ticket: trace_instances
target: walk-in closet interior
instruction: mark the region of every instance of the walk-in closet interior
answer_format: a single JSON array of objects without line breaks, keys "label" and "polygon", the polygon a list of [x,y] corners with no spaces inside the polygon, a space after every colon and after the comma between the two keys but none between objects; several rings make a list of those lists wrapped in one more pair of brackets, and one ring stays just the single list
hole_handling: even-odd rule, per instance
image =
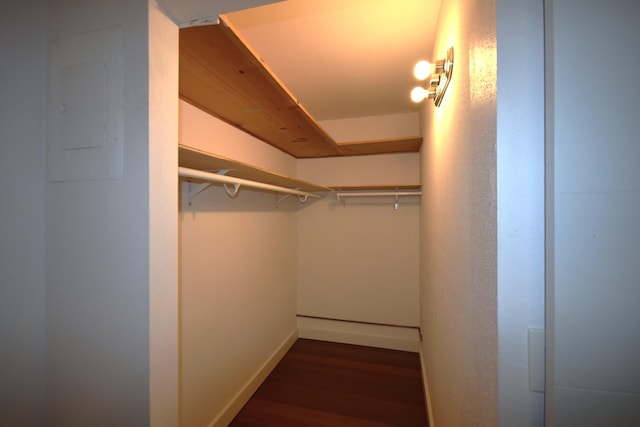
[{"label": "walk-in closet interior", "polygon": [[[429,422],[432,427],[483,426],[640,425],[638,238],[640,212],[637,75],[640,3],[627,0],[171,0],[24,0],[3,2],[0,29],[0,426],[225,426],[298,336],[416,352],[419,356]],[[415,62],[430,60],[435,74],[418,84],[411,74]],[[408,98],[417,83],[416,98],[428,97],[415,105]]]},{"label": "walk-in closet interior", "polygon": [[[543,4],[542,0],[22,0],[3,7],[0,115],[0,425],[41,426],[225,426],[298,337],[414,352],[419,356],[428,416],[431,426],[541,425],[544,394],[530,388],[528,330],[544,328],[544,239]],[[429,59],[439,77],[419,82],[412,75],[415,62]],[[413,104],[409,95],[416,84],[427,99]]]},{"label": "walk-in closet interior", "polygon": [[[403,113],[377,117],[339,117],[324,113],[325,124],[311,115],[243,35],[243,30],[234,23],[266,18],[281,19],[287,9],[278,4],[271,15],[246,12],[224,15],[216,23],[180,29],[180,135],[179,140],[180,206],[180,322],[181,412],[183,425],[222,425],[232,417],[298,337],[350,343],[416,352],[420,349],[419,319],[420,145],[419,106]],[[297,26],[315,17],[302,15]],[[258,37],[251,33],[254,23],[244,33]]]}]

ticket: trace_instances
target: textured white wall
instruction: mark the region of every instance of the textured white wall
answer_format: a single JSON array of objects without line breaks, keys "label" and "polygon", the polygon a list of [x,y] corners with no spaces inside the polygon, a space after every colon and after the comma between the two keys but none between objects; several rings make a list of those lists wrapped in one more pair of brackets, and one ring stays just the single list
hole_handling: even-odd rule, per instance
[{"label": "textured white wall", "polygon": [[[333,194],[327,193],[323,200],[307,202],[298,215],[298,312],[302,315],[397,325],[418,326],[419,240],[419,197],[401,198],[399,210],[393,210],[394,198],[353,198],[338,202]],[[419,155],[416,153],[298,160],[299,178],[328,186],[388,185],[419,184]],[[301,335],[366,345],[372,345],[416,351],[418,338],[416,331],[341,324],[311,319],[300,319]]]},{"label": "textured white wall", "polygon": [[[180,224],[181,258],[181,421],[184,426],[208,425],[223,413],[271,355],[296,330],[296,199],[292,198],[276,206],[275,195],[241,188],[237,198],[230,198],[220,186],[214,186],[194,197],[190,206],[185,197],[189,184],[185,182],[182,186],[182,198]],[[181,120],[183,135],[188,128],[217,129],[230,126],[208,115],[182,115]],[[271,150],[271,162],[278,163],[282,160],[276,157],[287,156],[275,148]],[[236,139],[224,139],[225,143],[233,147]],[[254,146],[265,145],[254,139]],[[246,157],[237,159],[247,161]]]},{"label": "textured white wall", "polygon": [[310,182],[330,187],[349,186],[356,186],[419,185],[419,177],[420,157],[418,153],[407,153],[403,154],[392,154],[340,157],[320,159],[297,159],[298,178]]},{"label": "textured white wall", "polygon": [[422,181],[423,185],[421,247],[421,322],[424,338],[422,351],[429,388],[431,416],[435,426],[498,426],[497,250],[496,147],[496,26],[495,1],[443,0],[441,7],[434,50],[437,60],[452,45],[455,50],[455,62],[452,81],[440,108],[435,108],[431,102],[425,105],[425,142],[422,149]]},{"label": "textured white wall", "polygon": [[3,59],[0,68],[0,91],[3,95],[0,101],[0,339],[2,346],[0,358],[0,425],[14,425],[33,426],[44,425],[44,349],[45,331],[44,327],[45,305],[44,274],[44,187],[43,179],[44,141],[44,116],[46,49],[46,0],[31,0],[3,5],[3,12],[0,16],[0,55]]},{"label": "textured white wall", "polygon": [[242,190],[236,199],[230,199],[221,188],[216,187],[199,194],[190,207],[183,197],[181,220],[181,383],[182,425],[208,425],[221,414],[274,351],[295,331],[296,292],[295,275],[295,213],[283,207],[275,208],[273,195]]},{"label": "textured white wall", "polygon": [[[45,236],[46,262],[46,361],[48,424],[53,425],[90,425],[98,423],[113,425],[146,425],[150,423],[149,398],[149,323],[150,265],[149,256],[150,234],[149,211],[150,194],[149,163],[149,61],[148,38],[149,6],[147,0],[119,1],[50,0],[48,28],[50,41],[104,29],[122,28],[124,147],[124,168],[121,178],[110,180],[59,182],[47,182],[45,188],[46,211]],[[165,208],[176,211],[177,194],[172,195],[169,188]],[[49,90],[61,83],[51,80]],[[167,233],[176,232],[174,226]]]},{"label": "textured white wall", "polygon": [[[553,245],[548,261],[553,267],[547,290],[550,333],[547,338],[549,362],[547,413],[549,423],[558,426],[588,425],[592,426],[635,425],[640,424],[640,318],[638,307],[640,300],[640,226],[640,170],[637,165],[640,155],[638,112],[640,108],[640,88],[634,82],[640,62],[638,52],[640,4],[633,1],[590,2],[574,1],[546,1],[548,39],[550,43],[548,67],[549,145],[553,154],[552,194],[549,215],[555,229],[547,237]],[[616,64],[602,84],[593,86],[590,70],[595,63]]]},{"label": "textured white wall", "polygon": [[[542,426],[544,413],[544,393],[530,391],[528,380],[528,345],[527,332],[529,328],[544,329],[544,63],[543,40],[543,3],[537,0],[497,0],[498,91],[497,108],[498,114],[497,145],[498,239],[498,311],[499,333],[499,386],[500,426]],[[544,349],[539,348],[542,358]],[[539,371],[540,379],[545,372]]]},{"label": "textured white wall", "polygon": [[419,240],[419,197],[401,198],[399,208],[394,210],[394,198],[362,198],[339,201],[330,193],[325,199],[314,201],[300,209],[298,223],[298,310],[300,314],[348,320],[373,322],[396,325],[418,326]]}]

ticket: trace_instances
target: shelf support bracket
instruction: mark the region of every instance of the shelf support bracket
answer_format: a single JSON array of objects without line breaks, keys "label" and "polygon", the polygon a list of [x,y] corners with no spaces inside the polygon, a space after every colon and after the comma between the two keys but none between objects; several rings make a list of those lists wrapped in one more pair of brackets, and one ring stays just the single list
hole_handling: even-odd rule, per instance
[{"label": "shelf support bracket", "polygon": [[278,197],[278,193],[276,193],[276,206],[278,206],[278,205],[292,196],[291,194],[286,194],[281,197]]},{"label": "shelf support bracket", "polygon": [[191,190],[192,185],[196,185],[189,181],[188,203],[191,205],[192,199],[198,194],[206,189],[212,185],[212,184],[208,182],[202,183],[196,186],[192,189]]}]

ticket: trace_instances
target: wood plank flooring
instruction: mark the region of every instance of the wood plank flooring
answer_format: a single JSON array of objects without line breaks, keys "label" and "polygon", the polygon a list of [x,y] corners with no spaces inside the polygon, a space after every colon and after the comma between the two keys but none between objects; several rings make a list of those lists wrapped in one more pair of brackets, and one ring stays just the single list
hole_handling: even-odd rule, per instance
[{"label": "wood plank flooring", "polygon": [[421,375],[419,356],[415,353],[303,339],[298,339],[289,351],[229,426],[235,427],[254,426],[267,427],[276,426],[283,427],[292,426],[301,427],[344,426],[368,427],[381,426],[428,426]]}]

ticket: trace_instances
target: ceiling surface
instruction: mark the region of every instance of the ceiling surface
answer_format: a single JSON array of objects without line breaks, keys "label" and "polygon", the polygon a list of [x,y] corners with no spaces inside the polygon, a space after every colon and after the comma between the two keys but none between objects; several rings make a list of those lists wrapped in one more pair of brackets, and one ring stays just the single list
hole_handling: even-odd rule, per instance
[{"label": "ceiling surface", "polygon": [[[418,107],[409,100],[409,92],[415,84],[412,74],[413,66],[418,59],[433,59],[431,53],[440,0],[289,0],[237,11],[225,10],[225,1],[207,0],[192,1],[160,0],[161,7],[182,27],[215,20],[216,14],[226,13],[227,18],[239,31],[253,49],[317,121],[418,112]],[[246,1],[244,7],[265,1]]]},{"label": "ceiling surface", "polygon": [[229,14],[229,19],[266,63],[285,84],[316,120],[321,120],[415,112],[418,108],[409,100],[409,92],[415,84],[412,73],[413,65],[420,59],[430,59],[438,8],[433,9],[432,2],[424,0],[291,0]]}]

